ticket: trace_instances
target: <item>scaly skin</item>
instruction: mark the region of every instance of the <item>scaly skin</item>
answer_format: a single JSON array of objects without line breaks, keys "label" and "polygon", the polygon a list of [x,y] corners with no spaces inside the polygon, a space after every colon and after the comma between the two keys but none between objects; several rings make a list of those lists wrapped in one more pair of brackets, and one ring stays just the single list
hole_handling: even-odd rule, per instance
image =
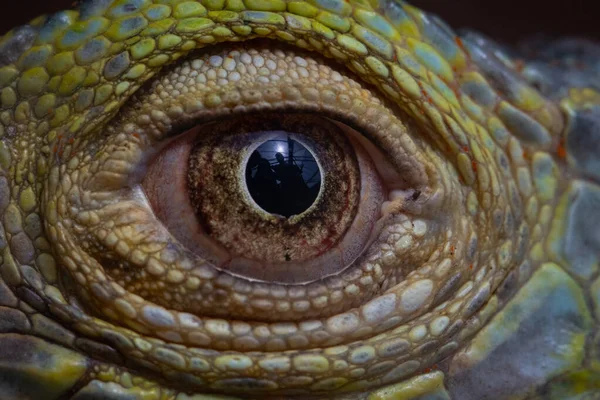
[{"label": "scaly skin", "polygon": [[[5,36],[0,43],[0,388],[1,399],[206,399],[225,395],[252,398],[425,399],[600,399],[600,190],[599,157],[600,130],[599,55],[594,45],[578,42],[540,47],[539,60],[520,60],[473,33],[460,38],[432,17],[402,2],[315,0],[305,2],[274,0],[90,0],[75,10],[39,18]],[[305,283],[296,271],[282,274],[292,283],[260,282],[220,270],[186,248],[177,233],[190,217],[173,226],[161,223],[140,189],[151,154],[183,128],[226,117],[259,115],[266,120],[291,112],[327,116],[360,133],[379,172],[387,170],[392,178],[382,178],[387,191],[366,254],[330,276]],[[229,215],[237,198],[217,198],[213,215]],[[375,217],[368,213],[344,244],[355,244]],[[180,209],[181,192],[158,191]],[[375,176],[360,181],[366,192],[377,192]],[[252,246],[238,237],[237,242],[260,254],[268,248]],[[235,221],[225,232],[241,229]],[[288,238],[274,236],[273,245]]]}]

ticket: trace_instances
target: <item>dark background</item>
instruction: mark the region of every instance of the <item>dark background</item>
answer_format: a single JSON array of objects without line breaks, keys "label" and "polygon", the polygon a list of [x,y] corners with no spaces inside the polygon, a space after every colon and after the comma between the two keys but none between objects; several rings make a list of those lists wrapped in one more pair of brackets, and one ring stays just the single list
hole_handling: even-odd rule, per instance
[{"label": "dark background", "polygon": [[[495,38],[511,43],[535,34],[541,33],[552,36],[575,35],[600,40],[600,0],[571,0],[567,1],[553,0],[412,0],[411,4],[436,13],[454,28],[467,27],[475,29]],[[11,5],[3,5],[0,17],[0,33],[4,33],[11,28],[23,24],[33,17],[71,7],[73,0],[0,0],[4,4],[8,3]]]}]

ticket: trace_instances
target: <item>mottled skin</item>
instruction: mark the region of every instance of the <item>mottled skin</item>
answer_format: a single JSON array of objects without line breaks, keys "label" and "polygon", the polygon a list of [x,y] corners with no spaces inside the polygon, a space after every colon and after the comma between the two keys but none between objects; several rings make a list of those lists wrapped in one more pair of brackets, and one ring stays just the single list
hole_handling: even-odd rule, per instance
[{"label": "mottled skin", "polygon": [[[600,52],[594,44],[578,41],[531,44],[520,57],[472,33],[460,37],[436,19],[404,3],[391,1],[173,0],[89,0],[76,10],[38,19],[5,35],[0,45],[0,399],[139,399],[276,398],[405,399],[600,399],[600,92]],[[187,194],[172,190],[169,201],[154,215],[145,174],[147,161],[171,137],[196,124],[267,112],[265,120],[291,112],[326,116],[354,131],[377,167],[386,191],[372,242],[362,236],[373,221],[372,208],[338,245],[342,252],[360,242],[362,256],[315,280],[296,275],[289,286],[256,274],[255,268],[233,276],[187,248],[197,243],[181,237],[181,228],[195,219],[182,212]],[[362,174],[362,195],[376,193],[378,177]],[[222,211],[239,200],[234,192],[214,209]],[[178,182],[177,170],[164,181]]]}]

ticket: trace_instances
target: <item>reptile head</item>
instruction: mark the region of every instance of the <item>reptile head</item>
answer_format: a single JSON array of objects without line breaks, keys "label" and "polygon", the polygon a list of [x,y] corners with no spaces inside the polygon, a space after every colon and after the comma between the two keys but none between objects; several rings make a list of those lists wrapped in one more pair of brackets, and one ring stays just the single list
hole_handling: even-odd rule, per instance
[{"label": "reptile head", "polygon": [[600,242],[600,58],[598,46],[580,40],[533,44],[518,54],[474,33],[459,36],[438,19],[400,1],[276,0],[88,0],[74,10],[36,19],[0,39],[0,399],[160,399],[251,398],[432,399],[595,398],[599,392]]}]

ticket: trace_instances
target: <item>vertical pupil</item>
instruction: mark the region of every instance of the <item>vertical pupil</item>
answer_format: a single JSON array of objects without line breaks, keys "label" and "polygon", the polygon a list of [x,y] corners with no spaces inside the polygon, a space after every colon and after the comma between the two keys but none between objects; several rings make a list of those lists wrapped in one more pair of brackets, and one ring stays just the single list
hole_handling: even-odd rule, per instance
[{"label": "vertical pupil", "polygon": [[288,217],[301,214],[309,208],[317,198],[321,185],[321,172],[318,164],[314,156],[304,145],[284,133],[262,143],[251,155],[246,166],[246,185],[253,200],[264,210],[270,213]]}]

